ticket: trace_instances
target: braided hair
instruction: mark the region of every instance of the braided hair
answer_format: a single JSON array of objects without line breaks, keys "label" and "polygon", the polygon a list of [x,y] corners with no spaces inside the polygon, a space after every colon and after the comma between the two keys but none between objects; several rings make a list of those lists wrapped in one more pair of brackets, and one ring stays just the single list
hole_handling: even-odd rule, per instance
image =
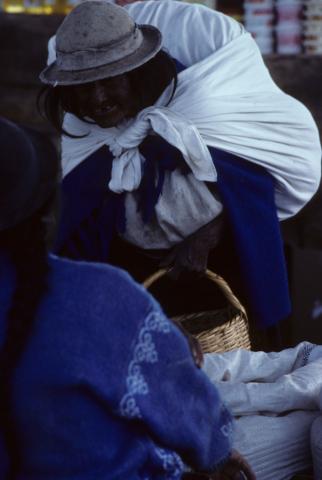
[{"label": "braided hair", "polygon": [[[139,100],[140,110],[153,105],[168,85],[173,81],[173,89],[168,104],[169,104],[175,93],[177,85],[177,74],[176,65],[172,57],[162,49],[150,60],[139,67],[127,73],[135,94]],[[77,100],[73,92],[73,86],[58,86],[54,87],[46,85],[40,90],[37,101],[39,111],[43,113],[58,133],[67,135],[72,138],[80,138],[65,131],[62,126],[64,112],[68,112],[72,113],[83,120],[77,104]]]},{"label": "braided hair", "polygon": [[0,352],[0,418],[11,462],[7,480],[14,479],[20,463],[20,459],[18,444],[14,429],[14,424],[12,412],[12,381],[15,369],[25,348],[33,329],[36,313],[41,300],[49,287],[47,280],[49,271],[48,258],[49,221],[53,208],[53,204],[56,199],[56,192],[37,212],[14,227],[0,232],[0,251],[6,253],[14,267],[16,276],[15,289],[7,315],[6,331],[4,343]]},{"label": "braided hair", "polygon": [[6,316],[4,337],[0,351],[0,424],[7,446],[10,463],[7,478],[14,479],[19,468],[19,444],[15,430],[15,420],[12,409],[12,388],[15,371],[32,333],[38,307],[47,289],[47,280],[49,271],[48,258],[49,243],[53,238],[55,223],[58,219],[55,211],[58,206],[58,189],[60,174],[60,162],[55,148],[46,136],[26,127],[22,127],[0,116],[0,138],[2,149],[0,159],[0,253],[13,265],[15,274],[14,289]]}]

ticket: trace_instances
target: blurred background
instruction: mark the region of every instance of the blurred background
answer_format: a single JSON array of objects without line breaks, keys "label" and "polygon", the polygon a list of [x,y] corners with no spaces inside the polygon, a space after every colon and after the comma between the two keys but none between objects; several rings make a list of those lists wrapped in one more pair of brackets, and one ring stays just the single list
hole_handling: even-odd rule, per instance
[{"label": "blurred background", "polygon": [[[302,101],[311,111],[321,132],[322,128],[322,0],[204,0],[199,2],[233,17],[244,25],[247,30],[253,35],[263,55],[266,64],[277,84],[286,92]],[[37,76],[46,63],[48,38],[53,35],[66,14],[78,3],[74,0],[4,0],[0,1],[0,63],[1,67],[0,84],[0,114],[20,123],[29,125],[48,134],[59,148],[59,140],[56,134],[38,112],[36,106],[36,99],[41,86]],[[293,308],[292,316],[281,326],[285,346],[295,344],[303,339],[322,344],[322,194],[321,189],[307,206],[294,218],[282,223],[282,229],[287,259]],[[130,0],[116,0],[119,5],[127,4]]]}]

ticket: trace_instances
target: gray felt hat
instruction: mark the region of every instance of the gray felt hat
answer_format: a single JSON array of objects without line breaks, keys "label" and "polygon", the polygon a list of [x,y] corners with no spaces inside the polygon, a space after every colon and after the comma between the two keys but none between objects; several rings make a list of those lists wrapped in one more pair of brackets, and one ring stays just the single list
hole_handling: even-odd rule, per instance
[{"label": "gray felt hat", "polygon": [[103,0],[90,0],[82,3],[75,7],[65,18],[56,33],[56,61],[43,70],[40,75],[40,80],[44,83],[52,85],[71,85],[85,83],[122,74],[132,70],[142,65],[155,56],[161,47],[162,36],[158,29],[150,25],[137,25],[124,8],[107,2]]}]

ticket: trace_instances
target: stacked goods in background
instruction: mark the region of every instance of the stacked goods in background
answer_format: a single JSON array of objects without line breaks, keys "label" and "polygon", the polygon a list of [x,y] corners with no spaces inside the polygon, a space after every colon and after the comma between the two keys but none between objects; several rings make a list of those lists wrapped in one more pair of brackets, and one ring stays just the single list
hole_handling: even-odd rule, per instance
[{"label": "stacked goods in background", "polygon": [[246,0],[244,3],[244,23],[245,27],[254,37],[260,49],[263,54],[268,54],[276,52],[280,54],[298,54],[302,52],[302,16],[303,6],[301,0]]},{"label": "stacked goods in background", "polygon": [[280,54],[298,54],[302,52],[302,16],[303,6],[301,0],[276,0],[276,51]]},{"label": "stacked goods in background", "polygon": [[[18,13],[41,14],[68,14],[74,6],[83,0],[4,0],[0,1],[0,10],[3,10],[8,13]],[[184,0],[191,3],[200,3],[209,7],[209,8],[216,9],[216,0]],[[135,0],[115,0],[116,3],[122,6],[127,3],[131,3],[131,1],[137,1]]]},{"label": "stacked goods in background", "polygon": [[[193,3],[200,3],[229,15],[245,25],[246,30],[252,34],[263,54],[269,54],[273,53],[293,55],[304,53],[312,55],[317,54],[322,54],[322,0],[199,0],[181,0]],[[9,13],[52,14],[68,14],[74,6],[83,0],[0,0],[0,10]],[[109,0],[121,5],[137,0]]]},{"label": "stacked goods in background", "polygon": [[2,9],[7,13],[17,13],[40,14],[66,14],[79,2],[76,0],[2,0]]},{"label": "stacked goods in background", "polygon": [[252,34],[256,41],[262,53],[267,54],[273,53],[274,49],[273,32],[273,27],[275,18],[274,11],[274,0],[248,0],[244,2],[244,23],[246,30]]},{"label": "stacked goods in background", "polygon": [[322,54],[322,0],[313,0],[315,1],[306,0],[304,3],[304,9],[303,32],[303,38],[304,52],[307,54]]}]

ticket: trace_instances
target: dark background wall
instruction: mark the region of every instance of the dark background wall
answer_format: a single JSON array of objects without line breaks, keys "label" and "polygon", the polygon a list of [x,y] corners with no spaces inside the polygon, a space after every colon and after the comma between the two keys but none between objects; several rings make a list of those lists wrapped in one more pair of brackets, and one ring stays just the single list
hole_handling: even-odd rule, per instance
[{"label": "dark background wall", "polygon": [[36,98],[41,85],[38,79],[39,73],[46,64],[47,50],[47,43],[50,36],[54,34],[63,17],[58,15],[39,15],[9,14],[1,13],[0,18],[0,63],[1,67],[0,84],[0,114],[14,120],[34,126],[42,130],[50,130],[49,125],[43,121],[36,109]]}]

